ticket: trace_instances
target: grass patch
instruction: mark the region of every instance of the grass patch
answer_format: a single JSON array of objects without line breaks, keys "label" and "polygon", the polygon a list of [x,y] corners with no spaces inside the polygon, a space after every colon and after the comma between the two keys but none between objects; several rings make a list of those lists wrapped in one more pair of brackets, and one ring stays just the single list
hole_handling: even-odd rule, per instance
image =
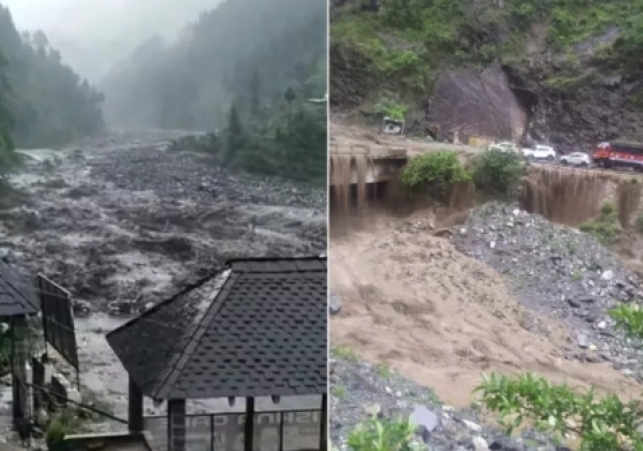
[{"label": "grass patch", "polygon": [[607,202],[602,207],[598,215],[594,220],[584,223],[579,226],[580,230],[592,236],[598,241],[605,246],[610,246],[616,243],[620,236],[620,231],[621,231],[618,220],[618,211],[614,204]]},{"label": "grass patch", "polygon": [[342,385],[336,385],[333,389],[333,394],[336,398],[341,399],[345,398],[347,391],[346,387]]},{"label": "grass patch", "polygon": [[357,362],[358,358],[355,352],[349,348],[344,346],[337,346],[331,350],[332,356],[336,358],[341,359],[352,362]]},{"label": "grass patch", "polygon": [[391,371],[388,365],[384,364],[380,364],[376,366],[377,373],[378,373],[381,378],[388,380],[391,376]]}]

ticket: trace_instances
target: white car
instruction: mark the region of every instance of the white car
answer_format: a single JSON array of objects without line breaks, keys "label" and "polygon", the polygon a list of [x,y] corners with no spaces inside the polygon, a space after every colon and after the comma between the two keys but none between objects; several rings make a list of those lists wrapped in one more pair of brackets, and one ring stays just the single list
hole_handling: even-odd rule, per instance
[{"label": "white car", "polygon": [[562,156],[560,159],[560,163],[564,165],[580,166],[585,167],[590,167],[590,157],[585,153],[579,152],[575,152],[568,155]]},{"label": "white car", "polygon": [[522,149],[523,156],[529,159],[545,159],[551,161],[555,159],[557,155],[555,150],[551,146],[537,145],[532,149],[528,148]]},{"label": "white car", "polygon": [[503,152],[515,152],[518,150],[514,143],[510,142],[499,142],[501,143],[497,143],[491,144],[488,148],[488,150],[493,150]]}]

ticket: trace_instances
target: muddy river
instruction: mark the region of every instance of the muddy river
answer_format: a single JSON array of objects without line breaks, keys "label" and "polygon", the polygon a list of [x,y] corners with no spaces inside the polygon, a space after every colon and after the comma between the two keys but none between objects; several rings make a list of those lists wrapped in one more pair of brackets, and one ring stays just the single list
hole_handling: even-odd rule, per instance
[{"label": "muddy river", "polygon": [[[228,259],[242,257],[309,255],[326,251],[326,207],[325,190],[274,179],[254,177],[220,168],[209,155],[167,150],[169,141],[176,135],[168,132],[152,132],[144,134],[118,134],[63,150],[25,150],[26,162],[20,172],[11,177],[11,188],[4,187],[0,200],[0,258],[21,266],[32,273],[42,273],[71,292],[73,296],[81,364],[81,383],[107,404],[118,417],[126,417],[127,377],[104,341],[105,333],[199,278],[211,272]],[[189,405],[193,412],[231,409],[225,401]],[[159,408],[149,405],[146,409],[147,414],[164,412],[164,405]],[[313,398],[303,404],[317,404]]]}]

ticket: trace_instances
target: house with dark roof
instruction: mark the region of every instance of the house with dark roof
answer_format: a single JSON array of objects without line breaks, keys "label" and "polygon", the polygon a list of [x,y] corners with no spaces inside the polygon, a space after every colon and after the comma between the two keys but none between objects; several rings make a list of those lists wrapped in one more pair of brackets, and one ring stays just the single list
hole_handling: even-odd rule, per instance
[{"label": "house with dark roof", "polygon": [[38,313],[40,309],[40,302],[34,281],[14,267],[0,260],[0,318],[6,319],[30,316]]},{"label": "house with dark roof", "polygon": [[12,379],[12,415],[15,426],[24,421],[28,414],[27,400],[25,386],[26,380],[26,367],[28,356],[24,346],[15,345],[25,336],[27,324],[27,318],[40,312],[40,300],[35,281],[23,273],[18,269],[0,259],[0,320],[10,326],[9,331],[12,345],[10,358]]},{"label": "house with dark roof", "polygon": [[[282,397],[320,395],[322,400],[319,409],[321,416],[319,449],[326,449],[327,368],[327,266],[325,256],[308,258],[244,259],[228,261],[222,270],[201,280],[108,334],[107,341],[122,363],[129,376],[129,427],[134,433],[144,430],[143,397],[167,402],[167,449],[173,451],[186,451],[186,401],[196,399],[227,398],[231,406],[236,398],[245,398],[245,418],[254,419],[244,423],[244,446],[246,450],[254,450],[255,401],[259,397],[272,397],[276,402]],[[283,436],[280,440],[280,450],[283,446]]]}]

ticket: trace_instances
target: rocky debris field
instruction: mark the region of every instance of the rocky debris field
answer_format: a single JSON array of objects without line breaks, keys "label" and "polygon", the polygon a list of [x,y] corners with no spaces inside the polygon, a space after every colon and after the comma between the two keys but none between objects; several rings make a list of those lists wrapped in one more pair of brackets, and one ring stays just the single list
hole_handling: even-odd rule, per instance
[{"label": "rocky debris field", "polygon": [[638,278],[620,264],[616,256],[590,236],[571,228],[555,225],[538,215],[531,215],[514,205],[486,204],[470,214],[465,224],[454,230],[454,245],[463,253],[485,263],[506,277],[513,291],[525,307],[534,312],[557,318],[569,327],[570,337],[566,358],[590,362],[607,362],[627,375],[643,380],[643,350],[634,342],[615,329],[613,322],[605,313],[619,302],[639,302],[643,295]]},{"label": "rocky debris field", "polygon": [[522,431],[519,437],[509,438],[497,429],[486,426],[478,417],[475,409],[455,410],[451,407],[440,403],[431,390],[391,372],[385,367],[378,367],[362,362],[340,349],[330,361],[331,402],[330,407],[330,437],[334,446],[341,451],[348,450],[346,442],[350,433],[356,426],[369,418],[376,416],[381,420],[401,418],[411,420],[417,427],[414,441],[418,448],[434,451],[465,451],[469,450],[482,451],[519,451],[528,450],[551,451],[568,451],[568,448],[554,444],[544,435],[529,429]]},{"label": "rocky debris field", "polygon": [[5,260],[19,264],[34,273],[42,273],[71,291],[78,315],[100,310],[123,315],[135,313],[171,295],[185,285],[212,272],[228,258],[309,255],[326,251],[325,190],[269,178],[259,178],[218,167],[207,155],[167,150],[176,133],[150,132],[143,134],[121,133],[82,143],[70,149],[25,151],[26,161],[23,170],[11,179],[11,189],[5,189],[0,207],[0,254]]}]

